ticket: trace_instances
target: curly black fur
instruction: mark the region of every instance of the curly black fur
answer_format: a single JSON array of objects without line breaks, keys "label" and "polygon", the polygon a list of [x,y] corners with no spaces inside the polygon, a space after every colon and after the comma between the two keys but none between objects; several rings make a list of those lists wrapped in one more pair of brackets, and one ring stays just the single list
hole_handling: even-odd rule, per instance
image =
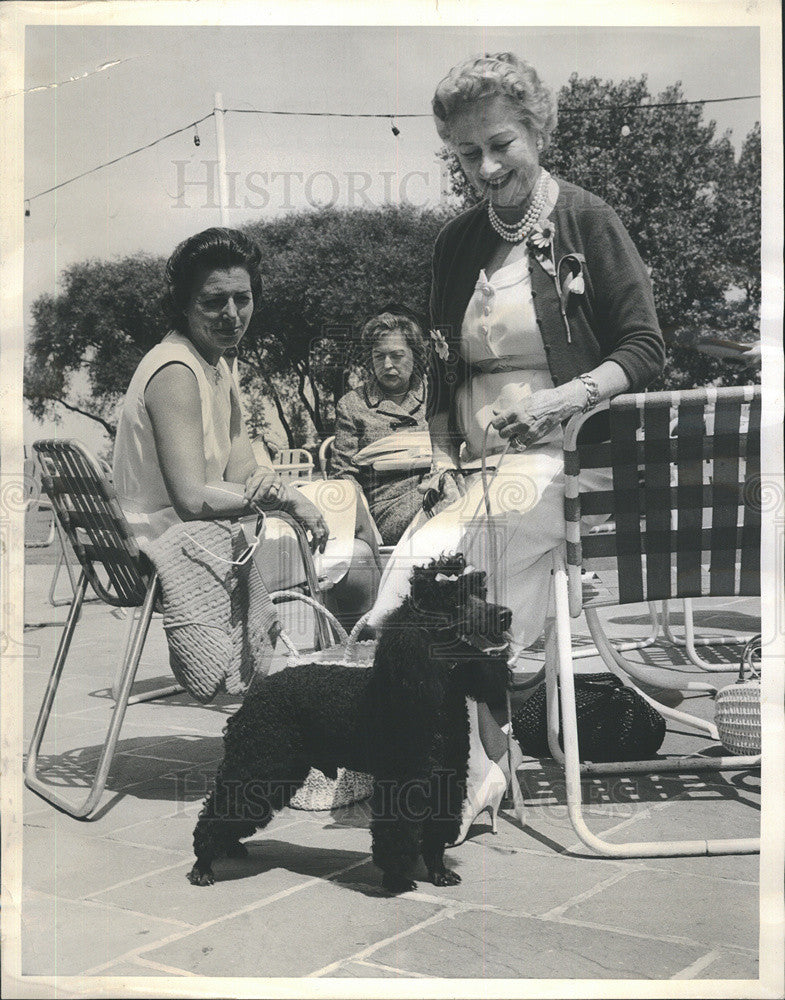
[{"label": "curly black fur", "polygon": [[469,742],[466,697],[494,702],[503,697],[508,678],[505,645],[501,637],[511,624],[510,610],[487,602],[485,574],[467,569],[462,555],[445,557],[413,572],[410,597],[383,622],[372,667],[367,668],[315,663],[285,669],[256,683],[224,730],[225,755],[194,832],[195,864],[188,877],[195,886],[213,883],[212,861],[223,854],[239,856],[245,852],[239,841],[268,823],[275,811],[286,806],[313,766],[333,778],[340,766],[374,775],[371,824],[373,860],[383,872],[383,886],[393,892],[416,888],[410,873],[421,854],[434,885],[454,884],[460,877],[444,867],[443,848],[457,838],[462,804],[465,797]]}]

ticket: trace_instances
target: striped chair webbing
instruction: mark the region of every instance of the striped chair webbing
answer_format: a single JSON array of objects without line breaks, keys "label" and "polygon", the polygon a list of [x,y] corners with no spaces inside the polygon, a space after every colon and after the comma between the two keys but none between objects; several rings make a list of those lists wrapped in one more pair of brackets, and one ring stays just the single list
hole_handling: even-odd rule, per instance
[{"label": "striped chair webbing", "polygon": [[[760,474],[760,389],[753,386],[623,395],[610,403],[610,443],[575,445],[581,417],[565,433],[565,506],[572,613],[580,613],[580,567],[601,566],[606,584],[586,604],[631,603],[680,597],[752,595],[760,594],[760,503],[755,501]],[[611,468],[613,489],[579,494],[579,469]],[[581,518],[591,514],[606,514],[608,523],[583,536]]]},{"label": "striped chair webbing", "polygon": [[[49,439],[35,442],[33,446],[41,463],[43,488],[50,498],[58,520],[92,586],[100,598],[113,606],[132,607],[141,605],[145,599],[149,569],[118,503],[115,492],[98,462],[77,441]],[[106,573],[106,582],[99,574],[99,567]]]}]

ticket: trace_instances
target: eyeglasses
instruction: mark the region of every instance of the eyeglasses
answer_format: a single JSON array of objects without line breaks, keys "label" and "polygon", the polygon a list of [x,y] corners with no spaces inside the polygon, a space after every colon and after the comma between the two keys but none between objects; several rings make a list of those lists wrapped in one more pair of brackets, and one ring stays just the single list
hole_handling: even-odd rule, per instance
[{"label": "eyeglasses", "polygon": [[259,511],[256,524],[254,540],[241,554],[237,560],[233,560],[232,563],[237,566],[243,566],[252,558],[262,539],[265,533],[265,522],[266,518],[263,511]]}]

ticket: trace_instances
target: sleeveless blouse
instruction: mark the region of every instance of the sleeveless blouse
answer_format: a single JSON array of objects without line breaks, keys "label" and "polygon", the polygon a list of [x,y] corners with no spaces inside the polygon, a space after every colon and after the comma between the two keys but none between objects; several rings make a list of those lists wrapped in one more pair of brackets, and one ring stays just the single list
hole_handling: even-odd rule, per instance
[{"label": "sleeveless blouse", "polygon": [[196,377],[201,402],[206,482],[223,480],[231,449],[230,427],[233,391],[239,402],[239,395],[233,374],[223,358],[213,367],[199,353],[188,338],[172,331],[142,359],[132,379],[122,407],[114,450],[114,483],[120,505],[141,546],[158,537],[171,525],[180,520],[171,503],[161,471],[151,422],[144,398],[146,388],[152,378],[160,369],[173,362],[185,364]]}]

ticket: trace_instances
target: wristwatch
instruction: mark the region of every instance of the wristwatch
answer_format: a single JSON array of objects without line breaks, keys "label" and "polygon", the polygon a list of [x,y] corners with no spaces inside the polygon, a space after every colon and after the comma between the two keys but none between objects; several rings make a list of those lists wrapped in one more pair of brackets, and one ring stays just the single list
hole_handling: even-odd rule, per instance
[{"label": "wristwatch", "polygon": [[585,373],[578,376],[578,380],[581,381],[586,391],[587,400],[581,411],[584,413],[596,406],[599,401],[600,395],[600,391],[595,379],[590,375]]}]

